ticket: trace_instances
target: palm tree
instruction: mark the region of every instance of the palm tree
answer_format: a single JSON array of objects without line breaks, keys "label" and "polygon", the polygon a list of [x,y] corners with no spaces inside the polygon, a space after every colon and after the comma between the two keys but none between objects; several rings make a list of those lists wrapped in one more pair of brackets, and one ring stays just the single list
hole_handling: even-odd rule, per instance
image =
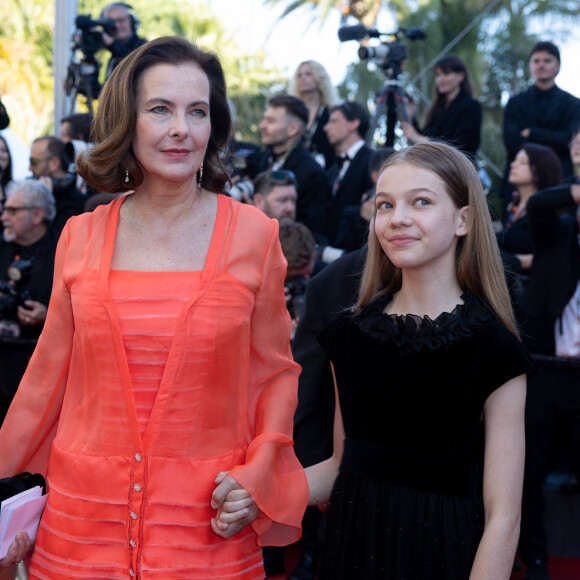
[{"label": "palm tree", "polygon": [[315,18],[323,22],[328,16],[331,10],[339,10],[343,17],[351,16],[358,20],[368,28],[373,26],[381,8],[387,8],[395,10],[399,14],[403,14],[408,12],[405,0],[293,0],[264,0],[264,4],[276,6],[284,4],[286,5],[280,17],[282,18],[295,11],[301,9],[309,9],[315,12]]}]

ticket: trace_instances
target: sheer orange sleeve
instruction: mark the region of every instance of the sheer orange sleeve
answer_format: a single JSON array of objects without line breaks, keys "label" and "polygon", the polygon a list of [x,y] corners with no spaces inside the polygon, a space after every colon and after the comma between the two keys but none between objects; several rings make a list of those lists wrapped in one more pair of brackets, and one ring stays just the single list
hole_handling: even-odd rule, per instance
[{"label": "sheer orange sleeve", "polygon": [[11,476],[23,471],[38,472],[46,475],[51,444],[56,434],[68,372],[73,342],[74,327],[70,296],[63,274],[69,246],[69,228],[65,227],[61,236],[56,254],[53,287],[46,320],[43,331],[0,431],[0,477]]},{"label": "sheer orange sleeve", "polygon": [[276,222],[264,259],[261,282],[256,298],[251,320],[250,355],[250,382],[248,406],[249,420],[253,430],[253,436],[246,454],[245,465],[234,468],[230,473],[252,496],[264,516],[252,523],[260,545],[285,545],[295,541],[301,536],[301,522],[308,499],[308,488],[304,471],[294,453],[292,440],[293,418],[297,402],[297,383],[300,367],[293,361],[290,349],[290,318],[286,307],[283,290],[286,271],[286,262],[281,250]]}]

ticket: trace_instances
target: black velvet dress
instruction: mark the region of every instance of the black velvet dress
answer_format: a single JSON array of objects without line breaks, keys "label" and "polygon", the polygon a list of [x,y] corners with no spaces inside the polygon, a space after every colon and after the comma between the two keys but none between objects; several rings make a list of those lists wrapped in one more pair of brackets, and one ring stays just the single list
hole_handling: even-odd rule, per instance
[{"label": "black velvet dress", "polygon": [[433,321],[427,317],[385,315],[383,311],[391,296],[377,300],[356,316],[351,313],[342,313],[321,333],[319,340],[334,364],[346,438],[343,461],[331,496],[320,575],[320,579],[467,580],[483,530],[484,520],[482,489],[484,434],[481,420],[484,403],[490,394],[509,380],[532,369],[534,364],[525,348],[479,301],[467,294],[461,298],[465,301],[451,313],[443,313]]}]

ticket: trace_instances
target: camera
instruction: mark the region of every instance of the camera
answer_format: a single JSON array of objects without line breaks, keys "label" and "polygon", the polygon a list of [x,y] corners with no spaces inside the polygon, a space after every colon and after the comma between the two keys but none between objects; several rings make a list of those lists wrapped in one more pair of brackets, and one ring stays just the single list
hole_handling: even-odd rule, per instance
[{"label": "camera", "polygon": [[406,44],[402,42],[393,42],[389,43],[385,43],[374,47],[361,46],[358,50],[358,55],[361,60],[374,60],[379,66],[383,67],[390,62],[401,62],[407,59],[408,53]]},{"label": "camera", "polygon": [[20,256],[16,256],[7,269],[7,274],[10,281],[0,281],[0,314],[2,317],[17,318],[17,307],[24,304],[25,301],[32,299],[28,291],[20,289],[20,285],[24,283],[28,279],[31,268],[31,261],[20,258]]},{"label": "camera", "polygon": [[343,26],[338,31],[339,40],[342,42],[353,40],[361,41],[366,38],[380,38],[388,37],[392,39],[391,41],[384,41],[380,44],[376,46],[360,46],[358,52],[360,60],[374,60],[379,66],[385,70],[391,68],[400,71],[401,63],[408,58],[408,53],[406,44],[400,40],[399,35],[403,34],[411,40],[425,39],[426,35],[419,27],[403,28],[399,28],[396,32],[388,33],[384,33],[380,32],[375,29],[369,29],[361,24],[351,26]]},{"label": "camera", "polygon": [[300,319],[302,315],[303,311],[305,297],[306,287],[308,279],[301,276],[294,276],[285,281],[284,285],[287,293],[289,293],[291,297],[287,304],[288,311],[293,319]]},{"label": "camera", "polygon": [[[116,26],[114,20],[109,18],[92,19],[89,15],[78,15],[75,22],[77,29],[73,35],[71,42],[73,54],[68,69],[67,79],[65,84],[67,96],[73,94],[81,94],[88,98],[89,102],[97,98],[102,88],[99,79],[100,64],[94,54],[104,48],[101,30],[95,30],[100,27],[105,32],[110,35],[115,34]],[[81,53],[79,59],[77,51]]]}]

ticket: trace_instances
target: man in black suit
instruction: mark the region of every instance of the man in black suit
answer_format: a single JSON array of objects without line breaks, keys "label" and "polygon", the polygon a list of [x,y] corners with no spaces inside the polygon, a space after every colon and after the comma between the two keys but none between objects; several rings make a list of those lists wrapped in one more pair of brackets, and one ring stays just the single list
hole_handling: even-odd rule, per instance
[{"label": "man in black suit", "polygon": [[365,108],[357,101],[343,103],[332,108],[328,122],[324,128],[330,143],[335,147],[337,162],[328,170],[332,188],[332,199],[327,219],[326,233],[330,245],[348,251],[356,249],[364,245],[366,240],[363,235],[360,240],[352,241],[343,237],[345,229],[341,225],[355,207],[356,212],[364,200],[366,193],[374,187],[368,168],[372,150],[365,143],[364,138],[369,126],[369,116]]},{"label": "man in black suit", "polygon": [[257,164],[257,173],[269,170],[283,170],[290,171],[296,179],[298,194],[296,212],[296,220],[309,228],[318,243],[325,243],[324,235],[326,222],[326,214],[330,197],[330,186],[327,174],[306,149],[303,144],[303,138],[308,120],[308,109],[301,99],[287,95],[278,95],[269,99],[263,119],[259,126],[261,133],[261,141],[266,148]]},{"label": "man in black suit", "polygon": [[[304,309],[293,340],[292,349],[295,360],[303,367],[299,380],[298,403],[294,421],[295,450],[298,458],[305,467],[321,462],[332,455],[332,445],[335,396],[330,361],[326,353],[317,341],[317,336],[339,311],[354,304],[366,253],[366,246],[338,258],[311,279],[306,287]],[[288,580],[311,580],[315,578],[322,541],[321,537],[322,515],[317,506],[309,506],[302,521],[303,534],[299,542],[301,558],[297,568],[289,575]]]},{"label": "man in black suit", "polygon": [[[544,520],[545,516],[544,486],[547,476],[556,466],[562,441],[561,436],[565,433],[565,450],[569,452],[570,467],[575,475],[580,476],[580,371],[577,364],[580,359],[580,340],[578,336],[580,325],[580,248],[578,235],[580,231],[580,185],[574,184],[545,189],[532,196],[526,204],[535,248],[530,280],[516,306],[523,331],[523,340],[534,354],[547,356],[538,358],[538,369],[528,377],[526,403],[526,457],[520,541],[520,554],[526,567],[526,580],[549,580],[548,565],[548,543]],[[576,220],[567,210],[576,205]]]},{"label": "man in black suit", "polygon": [[510,200],[511,188],[507,180],[510,164],[524,144],[529,142],[551,147],[558,155],[561,161],[565,180],[572,175],[572,166],[568,146],[573,129],[580,125],[580,100],[559,88],[555,83],[555,79],[560,70],[560,56],[559,49],[552,42],[542,41],[535,44],[530,52],[529,63],[530,72],[534,79],[533,86],[509,99],[504,111],[503,137],[507,153],[506,168],[501,190],[504,210]]}]

